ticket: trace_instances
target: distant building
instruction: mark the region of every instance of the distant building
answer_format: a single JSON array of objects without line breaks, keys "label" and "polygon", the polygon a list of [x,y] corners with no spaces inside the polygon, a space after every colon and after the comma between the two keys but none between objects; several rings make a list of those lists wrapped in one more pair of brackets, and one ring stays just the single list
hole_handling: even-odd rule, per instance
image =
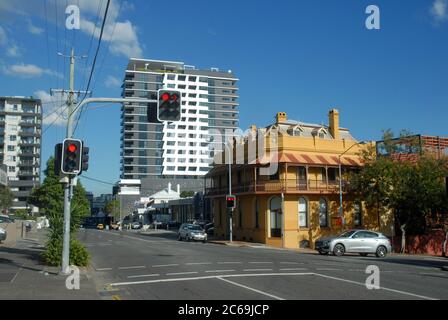
[{"label": "distant building", "polygon": [[214,151],[222,148],[222,139],[214,141],[211,137],[216,132],[229,132],[231,136],[238,126],[239,112],[237,77],[229,70],[222,71],[215,68],[199,70],[182,62],[136,59],[130,59],[125,72],[122,97],[157,99],[157,90],[162,89],[175,89],[182,93],[182,118],[179,122],[163,124],[157,121],[149,120],[151,113],[155,114],[156,103],[144,104],[138,103],[124,104],[122,108],[121,165],[121,179],[140,179],[142,192],[152,194],[162,189],[169,181],[174,185],[180,184],[183,191],[203,191],[203,177],[210,169],[210,161]]},{"label": "distant building", "polygon": [[140,200],[141,196],[141,181],[138,179],[121,179],[113,188],[113,198],[117,199],[120,203],[120,220],[122,220],[127,216],[131,215],[134,211],[135,203]]},{"label": "distant building", "polygon": [[31,209],[36,213],[38,209],[28,204],[28,198],[33,188],[40,184],[41,154],[42,120],[42,107],[41,100],[28,97],[0,97],[0,163],[7,165],[7,175],[9,180],[8,184],[15,197],[11,208],[12,210],[23,209]]},{"label": "distant building", "polygon": [[93,215],[97,215],[100,213],[104,213],[105,208],[106,204],[112,200],[113,199],[113,195],[111,194],[101,194],[101,195],[97,197],[93,197],[92,202],[92,211]]},{"label": "distant building", "polygon": [[88,199],[90,207],[90,211],[92,215],[93,205],[93,200],[94,196],[92,192],[88,192],[87,190],[86,194],[86,198]]}]

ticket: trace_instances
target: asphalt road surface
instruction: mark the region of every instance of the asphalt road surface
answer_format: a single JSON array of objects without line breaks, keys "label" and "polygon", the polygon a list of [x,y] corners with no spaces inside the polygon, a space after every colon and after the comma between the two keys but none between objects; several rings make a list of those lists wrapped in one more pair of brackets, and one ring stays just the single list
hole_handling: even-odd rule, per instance
[{"label": "asphalt road surface", "polygon": [[[259,247],[237,247],[208,243],[178,242],[175,233],[143,235],[130,231],[110,231],[82,230],[79,234],[80,239],[92,254],[93,275],[98,291],[104,299],[136,299],[227,300],[255,300],[340,299],[354,300],[367,299],[448,299],[448,272],[440,270],[442,266],[448,264],[448,259],[433,257],[391,255],[383,259],[353,255],[338,257],[299,253],[294,251]],[[372,273],[366,273],[367,266],[373,266],[379,268],[379,289],[367,289],[366,280]],[[370,279],[369,284],[378,284]]]}]

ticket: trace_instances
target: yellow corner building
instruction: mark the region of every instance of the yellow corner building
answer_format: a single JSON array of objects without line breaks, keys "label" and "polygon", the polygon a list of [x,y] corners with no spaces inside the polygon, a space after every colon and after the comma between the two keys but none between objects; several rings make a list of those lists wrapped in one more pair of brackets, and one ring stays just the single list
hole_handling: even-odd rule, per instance
[{"label": "yellow corner building", "polygon": [[[366,145],[355,140],[347,129],[339,127],[339,111],[335,109],[329,111],[329,126],[317,125],[287,119],[286,113],[278,112],[275,123],[261,130],[252,125],[249,132],[258,147],[258,154],[252,155],[248,136],[235,142],[228,157],[233,159],[231,167],[232,177],[232,194],[236,195],[237,203],[232,216],[233,224],[233,240],[256,242],[278,247],[291,248],[313,248],[315,240],[320,237],[338,234],[343,230],[358,228],[381,231],[388,236],[391,232],[391,219],[378,213],[377,208],[367,208],[362,200],[357,195],[347,192],[348,178],[351,171],[360,169],[364,163],[360,153]],[[219,239],[229,239],[229,216],[226,206],[225,197],[229,189],[229,171],[225,159],[226,155],[220,153],[215,158],[214,168],[205,176],[206,191],[205,196],[210,199],[215,226],[215,236]],[[342,189],[343,216],[340,212],[340,195]],[[262,145],[258,144],[260,139],[264,139]]]}]

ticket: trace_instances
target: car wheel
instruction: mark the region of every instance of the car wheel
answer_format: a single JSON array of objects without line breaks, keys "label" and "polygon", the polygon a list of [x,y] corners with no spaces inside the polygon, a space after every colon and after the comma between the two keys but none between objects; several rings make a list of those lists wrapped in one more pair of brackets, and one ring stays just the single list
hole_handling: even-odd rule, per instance
[{"label": "car wheel", "polygon": [[204,240],[201,242],[206,243],[207,243],[207,240]]},{"label": "car wheel", "polygon": [[379,246],[376,251],[376,257],[381,258],[382,258],[386,257],[387,253],[387,251],[386,247],[382,246]]},{"label": "car wheel", "polygon": [[177,239],[178,241],[182,241],[182,238],[180,234],[178,234]]},{"label": "car wheel", "polygon": [[321,255],[328,255],[328,252],[327,251],[319,250],[318,249],[318,253]]},{"label": "car wheel", "polygon": [[189,243],[191,240],[190,236],[188,235],[187,234],[186,239]]},{"label": "car wheel", "polygon": [[345,253],[345,248],[342,244],[339,244],[335,245],[333,252],[335,256],[343,256]]},{"label": "car wheel", "polygon": [[365,257],[369,255],[366,253],[360,253],[360,256]]}]

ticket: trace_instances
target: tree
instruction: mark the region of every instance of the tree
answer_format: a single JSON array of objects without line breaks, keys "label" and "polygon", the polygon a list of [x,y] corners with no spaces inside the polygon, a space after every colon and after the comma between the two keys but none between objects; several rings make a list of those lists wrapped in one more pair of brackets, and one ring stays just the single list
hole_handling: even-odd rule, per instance
[{"label": "tree", "polygon": [[193,191],[183,191],[180,193],[180,197],[183,198],[193,197],[195,194],[195,192]]},{"label": "tree", "polygon": [[[52,156],[47,162],[47,166],[44,172],[45,178],[41,186],[33,189],[28,202],[38,207],[46,215],[50,223],[50,230],[44,256],[47,262],[53,265],[60,265],[62,252],[63,226],[63,211],[64,193],[62,184],[59,181],[59,177],[54,174],[54,159]],[[70,250],[70,263],[80,266],[85,266],[88,262],[88,254],[86,250],[76,239],[75,235],[83,217],[89,214],[90,206],[82,184],[79,182],[73,189],[73,195],[71,203],[71,222],[70,227],[71,231]]]},{"label": "tree", "polygon": [[14,195],[8,187],[1,187],[0,190],[0,207],[2,211],[6,213],[12,205],[13,203]]},{"label": "tree", "polygon": [[[366,163],[362,170],[352,176],[351,186],[353,191],[361,193],[365,200],[370,205],[377,204],[379,208],[383,208],[392,212],[401,231],[401,251],[404,252],[406,245],[406,235],[410,232],[417,234],[422,233],[426,226],[426,218],[430,213],[443,212],[448,208],[448,201],[445,190],[444,178],[448,173],[448,167],[446,159],[439,160],[429,156],[422,155],[415,163],[408,161],[395,161],[389,157],[380,157],[376,159],[366,159]],[[405,145],[413,145],[414,141],[409,140]],[[394,151],[387,144],[385,139],[386,149]]]},{"label": "tree", "polygon": [[120,214],[120,204],[119,200],[115,199],[106,203],[104,210],[106,214],[107,214],[114,217],[114,221],[117,221]]}]

